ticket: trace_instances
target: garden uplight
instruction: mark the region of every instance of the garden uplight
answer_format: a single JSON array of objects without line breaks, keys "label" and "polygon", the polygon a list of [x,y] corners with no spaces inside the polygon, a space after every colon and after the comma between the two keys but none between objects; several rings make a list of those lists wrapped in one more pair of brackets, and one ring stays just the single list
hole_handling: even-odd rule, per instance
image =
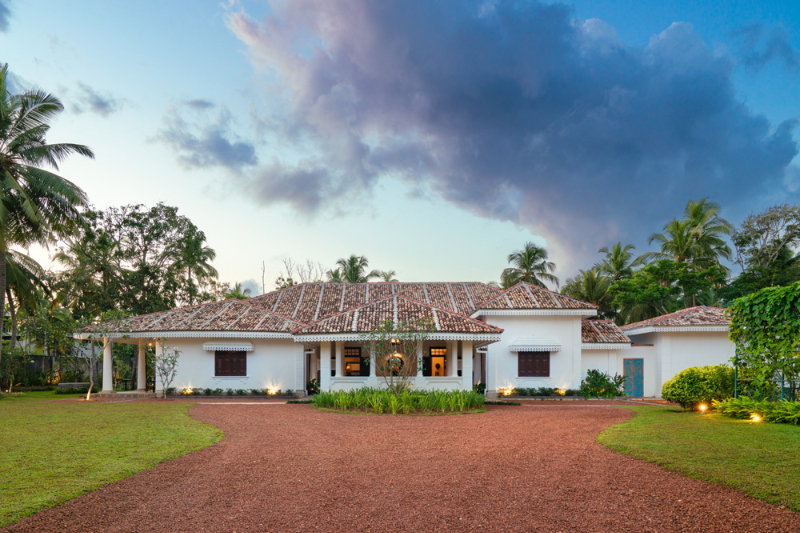
[{"label": "garden uplight", "polygon": [[704,413],[705,415],[705,411],[706,413],[708,407],[707,406],[706,404],[701,404],[699,405],[699,409],[703,415]]},{"label": "garden uplight", "polygon": [[752,422],[759,422],[761,421],[761,417],[759,414],[755,413],[754,413],[752,414],[751,414],[750,418]]}]

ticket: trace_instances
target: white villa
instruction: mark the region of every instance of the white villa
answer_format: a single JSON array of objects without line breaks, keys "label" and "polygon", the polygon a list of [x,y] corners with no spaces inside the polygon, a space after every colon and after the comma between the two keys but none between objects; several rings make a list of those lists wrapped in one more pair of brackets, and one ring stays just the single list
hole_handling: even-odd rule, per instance
[{"label": "white villa", "polygon": [[[322,390],[344,390],[367,386],[379,387],[382,379],[362,346],[361,337],[387,320],[398,321],[429,317],[436,327],[417,354],[423,358],[423,371],[414,378],[416,389],[472,389],[473,384],[484,383],[490,397],[515,387],[577,388],[589,368],[626,375],[626,392],[633,396],[658,397],[663,382],[685,367],[728,362],[733,354],[733,346],[727,338],[727,320],[722,309],[697,307],[620,328],[611,321],[593,319],[598,312],[596,306],[524,282],[504,291],[480,282],[449,282],[441,283],[304,283],[245,300],[226,300],[129,318],[114,332],[105,333],[112,342],[139,343],[138,389],[145,389],[144,348],[149,344],[162,351],[164,343],[181,351],[177,376],[173,383],[176,388],[267,389],[303,392],[308,381],[318,378]],[[111,341],[104,355],[103,391],[112,391]],[[86,329],[75,336],[86,338],[91,331]]]}]

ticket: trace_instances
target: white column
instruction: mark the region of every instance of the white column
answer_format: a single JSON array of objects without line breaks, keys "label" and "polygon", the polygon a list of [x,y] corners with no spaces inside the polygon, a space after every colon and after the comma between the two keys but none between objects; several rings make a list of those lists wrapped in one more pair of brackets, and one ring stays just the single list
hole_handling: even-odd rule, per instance
[{"label": "white column", "polygon": [[320,390],[330,390],[331,384],[331,355],[332,343],[328,341],[321,342],[320,355]]},{"label": "white column", "polygon": [[457,376],[457,351],[458,341],[455,340],[450,342],[447,354],[446,366],[447,370],[447,376]]},{"label": "white column", "polygon": [[477,383],[481,381],[482,368],[481,353],[476,352],[475,356],[474,373],[474,383]]},{"label": "white column", "polygon": [[462,388],[465,390],[472,390],[473,380],[473,342],[464,340],[465,341],[461,341],[462,363],[462,375],[463,383]]},{"label": "white column", "polygon": [[374,356],[370,355],[369,359],[370,371],[370,379],[372,382],[373,378],[376,378],[377,376],[376,370],[377,366],[376,361]]},{"label": "white column", "polygon": [[[163,351],[163,340],[155,340],[155,356],[156,360],[162,357]],[[155,378],[155,394],[157,398],[159,395],[159,391],[161,391],[163,396],[166,397],[166,391],[163,391],[163,389],[156,371]]]},{"label": "white column", "polygon": [[335,370],[336,372],[335,377],[343,377],[343,370],[344,366],[343,361],[343,353],[344,341],[335,341],[335,348],[336,366]]},{"label": "white column", "polygon": [[104,344],[103,361],[103,377],[102,392],[113,392],[113,368],[112,343],[110,339],[103,339]]},{"label": "white column", "polygon": [[138,344],[137,365],[137,390],[144,391],[146,387],[146,351],[147,343],[145,339],[140,339]]}]

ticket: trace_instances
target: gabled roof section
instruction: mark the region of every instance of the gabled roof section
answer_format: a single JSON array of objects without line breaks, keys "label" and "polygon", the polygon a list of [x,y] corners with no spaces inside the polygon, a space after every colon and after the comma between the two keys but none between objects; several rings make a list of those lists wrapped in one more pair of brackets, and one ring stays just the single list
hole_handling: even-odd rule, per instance
[{"label": "gabled roof section", "polygon": [[[292,330],[302,326],[302,323],[287,317],[250,305],[244,301],[232,299],[223,301],[197,305],[132,317],[121,321],[115,329],[118,334],[136,334],[152,332],[201,332],[222,331],[237,332],[282,333],[290,334]],[[103,329],[98,324],[81,329],[82,333],[91,333]]]},{"label": "gabled roof section", "polygon": [[499,294],[501,290],[479,282],[424,282],[406,283],[392,282],[348,283],[332,283],[313,282],[296,285],[251,298],[247,302],[251,305],[288,317],[303,323],[310,323],[377,300],[396,294],[446,310],[466,315],[472,314],[477,308],[477,304]]},{"label": "gabled roof section", "polygon": [[293,331],[297,335],[338,334],[362,334],[377,329],[383,322],[390,320],[398,322],[429,318],[433,321],[436,333],[493,334],[500,334],[504,330],[465,315],[409,298],[401,294],[392,294],[385,297],[322,319]]},{"label": "gabled roof section", "polygon": [[629,344],[632,342],[612,320],[590,320],[582,320],[581,329],[582,343],[587,344]]},{"label": "gabled roof section", "polygon": [[486,310],[588,310],[596,311],[596,305],[578,300],[541,287],[525,282],[521,282],[477,305],[477,309]]},{"label": "gabled roof section", "polygon": [[624,331],[638,330],[645,328],[652,328],[656,329],[660,328],[685,327],[728,327],[730,324],[730,320],[726,313],[726,308],[700,306],[696,306],[650,319],[625,325],[620,328]]}]

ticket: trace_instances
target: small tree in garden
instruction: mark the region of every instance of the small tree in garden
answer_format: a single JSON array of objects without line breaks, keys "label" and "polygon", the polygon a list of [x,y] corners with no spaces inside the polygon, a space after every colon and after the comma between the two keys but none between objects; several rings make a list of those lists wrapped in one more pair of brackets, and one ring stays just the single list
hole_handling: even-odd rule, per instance
[{"label": "small tree in garden", "polygon": [[608,374],[596,369],[589,369],[586,377],[581,381],[580,390],[581,394],[587,398],[594,397],[607,397],[607,398],[625,395],[624,388],[625,377],[615,374],[613,377]]},{"label": "small tree in garden", "polygon": [[127,318],[127,314],[122,311],[115,310],[103,313],[98,319],[98,323],[91,326],[86,336],[90,341],[91,349],[87,355],[89,367],[89,388],[87,392],[86,400],[90,400],[92,390],[94,386],[94,370],[98,360],[97,341],[100,340],[102,345],[98,353],[103,354],[107,345],[113,341],[113,338],[128,338],[127,332],[130,328]]},{"label": "small tree in garden", "polygon": [[374,330],[361,336],[371,360],[375,362],[377,372],[383,379],[388,389],[394,393],[399,394],[411,388],[411,378],[422,371],[422,359],[417,356],[418,350],[434,329],[434,322],[429,318],[396,322],[387,320]]},{"label": "small tree in garden", "polygon": [[178,361],[181,353],[177,348],[170,347],[163,343],[161,338],[162,346],[161,354],[156,356],[155,361],[155,372],[162,386],[164,398],[166,398],[167,392],[177,374]]},{"label": "small tree in garden", "polygon": [[754,390],[764,393],[773,389],[771,380],[780,378],[781,373],[786,379],[797,379],[800,374],[800,358],[797,353],[800,346],[800,281],[789,286],[781,287],[769,287],[735,300],[729,308],[731,323],[729,329],[729,337],[737,346],[737,353],[733,361],[738,366],[743,369]]}]

